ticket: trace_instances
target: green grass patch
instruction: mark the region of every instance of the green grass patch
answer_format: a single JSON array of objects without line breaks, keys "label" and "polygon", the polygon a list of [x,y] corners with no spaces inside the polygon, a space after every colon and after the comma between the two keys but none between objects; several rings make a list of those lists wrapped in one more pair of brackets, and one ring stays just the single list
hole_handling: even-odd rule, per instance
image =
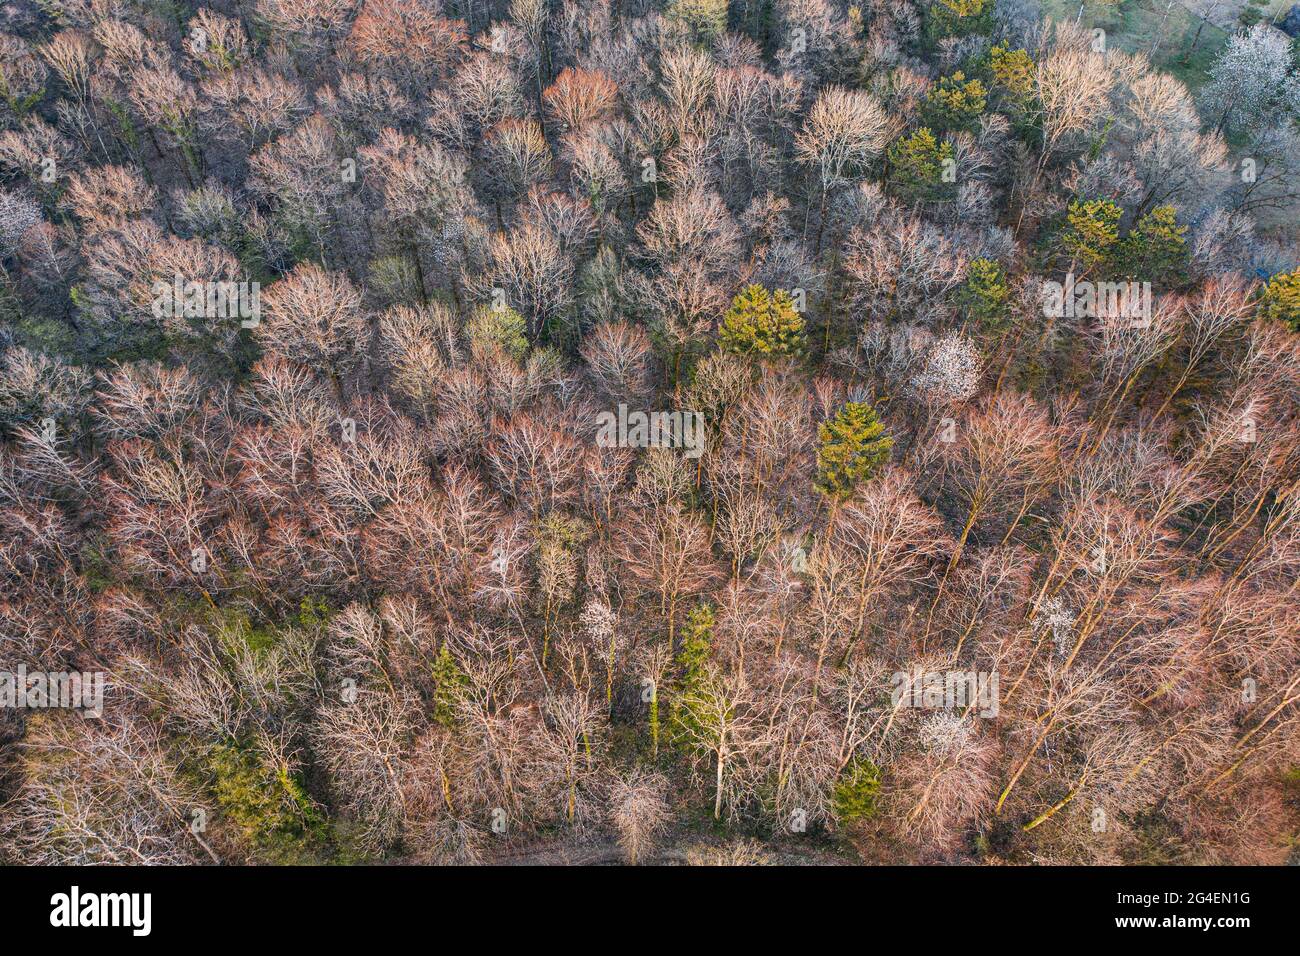
[{"label": "green grass patch", "polygon": [[[1086,3],[1079,23],[1090,29],[1099,27],[1107,31],[1107,43],[1111,49],[1148,54],[1158,68],[1175,76],[1195,93],[1206,82],[1208,69],[1229,38],[1230,32],[1210,23],[1204,23],[1179,2],[1170,7],[1166,0],[1128,0],[1116,6]],[[1074,22],[1079,16],[1079,5],[1069,0],[1043,0],[1043,15],[1052,20]]]}]

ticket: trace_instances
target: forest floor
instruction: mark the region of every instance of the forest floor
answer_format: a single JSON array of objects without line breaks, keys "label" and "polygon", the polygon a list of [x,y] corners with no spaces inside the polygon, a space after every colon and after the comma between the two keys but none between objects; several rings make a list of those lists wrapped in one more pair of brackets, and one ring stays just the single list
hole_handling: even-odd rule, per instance
[{"label": "forest floor", "polygon": [[[1145,52],[1159,68],[1176,76],[1195,94],[1206,81],[1208,68],[1231,35],[1231,31],[1203,21],[1179,0],[1127,0],[1116,7],[1101,7],[1086,3],[1080,18],[1078,3],[1073,0],[1042,0],[1044,15],[1055,20],[1077,20],[1089,28],[1099,27],[1107,31],[1107,42],[1115,48],[1129,52]],[[1188,0],[1190,6],[1197,0]]]},{"label": "forest floor", "polygon": [[[1208,70],[1230,38],[1238,30],[1237,17],[1246,4],[1246,0],[1124,0],[1116,6],[1104,7],[1086,2],[1080,19],[1078,0],[1041,0],[1044,16],[1056,20],[1076,20],[1091,28],[1099,27],[1107,31],[1107,43],[1120,50],[1146,53],[1155,65],[1178,78],[1196,97],[1208,79]],[[1294,209],[1260,209],[1257,214],[1259,232],[1287,242],[1300,238],[1300,228]],[[1272,0],[1264,11],[1269,18],[1284,15],[1296,0]],[[1229,138],[1229,147],[1237,157],[1242,144]]]},{"label": "forest floor", "polygon": [[[837,852],[820,841],[802,843],[792,840],[752,842],[710,840],[699,835],[683,833],[661,841],[655,850],[641,862],[646,865],[727,865],[740,862],[785,866],[812,866],[859,865],[863,862],[846,847]],[[623,849],[612,839],[596,838],[589,840],[574,840],[558,844],[544,841],[537,844],[513,847],[485,857],[485,862],[494,865],[519,866],[617,866],[626,864]]]}]

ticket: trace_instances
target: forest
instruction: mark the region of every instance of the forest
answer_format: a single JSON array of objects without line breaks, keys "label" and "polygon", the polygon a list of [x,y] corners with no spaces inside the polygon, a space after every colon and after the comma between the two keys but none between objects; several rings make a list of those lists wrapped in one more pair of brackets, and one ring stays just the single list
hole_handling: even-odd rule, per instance
[{"label": "forest", "polygon": [[172,865],[446,864],[1282,864],[1300,857],[1300,44],[1254,3],[1209,29],[1173,0],[719,0],[7,0],[0,8],[0,863]]}]

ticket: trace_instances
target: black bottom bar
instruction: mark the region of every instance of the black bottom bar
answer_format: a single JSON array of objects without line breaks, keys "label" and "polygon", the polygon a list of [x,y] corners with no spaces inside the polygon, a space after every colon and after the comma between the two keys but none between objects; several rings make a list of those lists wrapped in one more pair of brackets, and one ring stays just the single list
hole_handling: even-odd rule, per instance
[{"label": "black bottom bar", "polygon": [[[760,942],[776,929],[815,944],[819,936],[842,939],[847,924],[857,924],[874,949],[887,940],[950,939],[955,942],[1045,931],[1058,940],[1141,938],[1145,943],[1197,934],[1218,944],[1262,928],[1278,932],[1291,925],[1282,908],[1294,905],[1295,873],[1286,868],[1022,868],[1000,867],[733,869],[656,868],[546,871],[541,868],[394,868],[11,868],[0,871],[0,907],[12,941],[77,936],[80,943],[111,938],[128,946],[201,941],[206,945],[273,942],[374,943],[376,931],[420,934],[446,940],[478,937],[497,946],[515,933],[534,943],[542,932],[564,946],[555,925],[592,921],[588,931],[611,921],[642,926],[645,945],[664,933],[681,938],[678,916],[693,925],[692,938],[713,922],[730,947],[750,935]],[[120,926],[71,927],[74,885],[79,922],[116,921]]]}]

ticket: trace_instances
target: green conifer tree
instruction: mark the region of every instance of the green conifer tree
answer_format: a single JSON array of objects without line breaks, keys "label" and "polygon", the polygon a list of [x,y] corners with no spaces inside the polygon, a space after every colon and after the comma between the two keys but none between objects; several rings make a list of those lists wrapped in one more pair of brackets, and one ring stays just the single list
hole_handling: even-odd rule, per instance
[{"label": "green conifer tree", "polygon": [[440,650],[433,665],[432,674],[434,685],[433,718],[435,722],[444,727],[451,728],[456,722],[457,700],[464,687],[468,685],[468,680],[445,644]]},{"label": "green conifer tree", "polygon": [[832,796],[832,809],[838,821],[845,824],[874,817],[881,786],[881,772],[875,764],[864,758],[854,758],[845,769],[833,787]]},{"label": "green conifer tree", "polygon": [[751,284],[737,294],[723,320],[719,334],[720,343],[724,349],[738,354],[779,355],[801,355],[805,349],[806,337],[804,320],[795,309],[793,301],[783,289],[772,293],[761,285]]},{"label": "green conifer tree", "polygon": [[928,94],[922,111],[929,125],[939,130],[973,130],[987,105],[988,91],[982,82],[976,78],[968,79],[963,71],[958,71],[942,78]]},{"label": "green conifer tree", "polygon": [[1273,276],[1263,288],[1259,301],[1259,314],[1261,318],[1284,322],[1294,331],[1300,331],[1300,268],[1290,272]]},{"label": "green conifer tree", "polygon": [[977,258],[970,263],[966,279],[957,292],[958,303],[966,317],[992,335],[1001,332],[1007,324],[1010,291],[1005,272],[999,263],[991,259]]},{"label": "green conifer tree", "polygon": [[830,498],[842,500],[851,496],[858,483],[873,476],[888,459],[894,439],[883,434],[884,427],[871,406],[863,402],[850,402],[819,426],[819,441],[815,487]]},{"label": "green conifer tree", "polygon": [[1084,271],[1103,270],[1109,265],[1118,242],[1122,209],[1110,200],[1075,200],[1070,201],[1065,223],[1057,235],[1057,243],[1060,255],[1071,263],[1075,269]]},{"label": "green conifer tree", "polygon": [[1035,64],[1032,58],[1024,48],[1013,49],[1003,45],[995,45],[989,52],[989,67],[993,77],[994,91],[1005,104],[1019,111],[1027,108],[1034,98],[1036,91]]},{"label": "green conifer tree", "polygon": [[926,17],[926,29],[932,41],[950,37],[961,37],[973,35],[988,35],[993,29],[994,0],[937,0],[929,5]]},{"label": "green conifer tree", "polygon": [[1149,281],[1158,286],[1176,284],[1182,280],[1188,257],[1185,237],[1188,227],[1177,224],[1174,206],[1164,205],[1153,209],[1135,223],[1128,236],[1122,241],[1117,258],[1126,273],[1137,281]]},{"label": "green conifer tree", "polygon": [[689,612],[681,631],[681,644],[676,661],[678,671],[671,717],[674,739],[680,740],[687,735],[683,732],[698,720],[684,701],[698,697],[704,685],[707,676],[706,667],[712,652],[713,631],[716,620],[714,608],[708,604],[701,604]]},{"label": "green conifer tree", "polygon": [[889,186],[896,195],[909,202],[941,200],[955,195],[955,175],[952,182],[945,182],[944,169],[956,170],[952,164],[955,160],[954,149],[950,141],[939,142],[932,130],[924,126],[907,136],[901,137],[887,148]]}]

